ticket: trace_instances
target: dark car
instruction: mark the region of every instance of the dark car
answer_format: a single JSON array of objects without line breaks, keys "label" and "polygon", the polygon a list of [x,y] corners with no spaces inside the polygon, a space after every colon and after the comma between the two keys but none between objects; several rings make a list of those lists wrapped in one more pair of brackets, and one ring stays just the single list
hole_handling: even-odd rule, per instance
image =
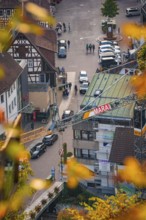
[{"label": "dark car", "polygon": [[67,56],[67,51],[65,47],[63,46],[62,46],[58,48],[58,58],[66,58]]},{"label": "dark car", "polygon": [[40,157],[46,150],[46,145],[45,144],[41,142],[41,143],[36,144],[33,148],[32,147],[30,151],[31,157],[31,159],[35,159]]},{"label": "dark car", "polygon": [[103,91],[103,90],[98,89],[100,90],[96,90],[94,94],[94,97],[98,97]]},{"label": "dark car", "polygon": [[52,135],[47,135],[43,138],[42,142],[47,146],[53,145],[53,144],[58,138],[58,134],[50,134]]},{"label": "dark car", "polygon": [[74,111],[72,110],[66,110],[63,112],[62,119],[65,121],[70,121],[71,120],[73,115],[74,115]]}]

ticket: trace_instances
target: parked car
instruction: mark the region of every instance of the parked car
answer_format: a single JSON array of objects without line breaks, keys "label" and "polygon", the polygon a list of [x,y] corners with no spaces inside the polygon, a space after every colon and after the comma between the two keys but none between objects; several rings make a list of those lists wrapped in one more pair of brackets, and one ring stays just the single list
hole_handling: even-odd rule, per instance
[{"label": "parked car", "polygon": [[72,110],[68,110],[70,109],[66,110],[65,110],[62,115],[62,120],[66,121],[64,122],[72,120],[72,116],[74,115],[74,111]]},{"label": "parked car", "polygon": [[134,16],[139,16],[140,14],[140,9],[139,8],[131,7],[129,8],[127,8],[126,11],[126,15],[127,17]]},{"label": "parked car", "polygon": [[112,52],[116,54],[120,54],[121,52],[122,51],[114,48],[108,48],[110,49],[103,48],[105,49],[100,49],[99,52],[99,56],[101,52],[102,53]]},{"label": "parked car", "polygon": [[116,41],[102,40],[104,41],[99,41],[99,43],[100,47],[101,45],[105,45],[109,44],[112,45],[118,45],[118,42]]},{"label": "parked car", "polygon": [[94,96],[95,97],[97,97],[104,91],[99,89],[95,91]]},{"label": "parked car", "polygon": [[35,159],[40,157],[46,150],[46,145],[45,144],[41,142],[41,143],[36,144],[34,147],[32,147],[30,151],[31,159]]},{"label": "parked car", "polygon": [[89,82],[88,81],[88,79],[87,72],[83,70],[81,70],[79,74],[79,82],[82,83],[85,81]]},{"label": "parked car", "polygon": [[106,45],[103,45],[99,46],[98,51],[99,52],[104,49],[111,49],[112,51],[112,49],[116,50],[120,50],[120,47],[116,45],[104,44]]},{"label": "parked car", "polygon": [[58,47],[62,47],[62,46],[66,48],[67,48],[67,44],[66,40],[60,39],[62,40],[58,40]]},{"label": "parked car", "polygon": [[47,146],[53,145],[56,140],[57,142],[58,136],[58,134],[50,134],[52,135],[47,135],[43,138],[42,142]]},{"label": "parked car", "polygon": [[83,82],[80,87],[80,94],[85,94],[87,91],[89,86],[89,82]]},{"label": "parked car", "polygon": [[58,48],[58,58],[66,58],[67,56],[67,51],[65,47],[63,46],[59,47]]}]

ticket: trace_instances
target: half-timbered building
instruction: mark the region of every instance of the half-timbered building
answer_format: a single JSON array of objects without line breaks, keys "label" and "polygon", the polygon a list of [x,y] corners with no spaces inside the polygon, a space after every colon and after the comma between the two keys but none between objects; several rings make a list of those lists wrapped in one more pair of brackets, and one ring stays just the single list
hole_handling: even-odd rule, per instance
[{"label": "half-timbered building", "polygon": [[[19,7],[22,9],[22,13],[25,13],[25,5],[28,1],[28,0],[0,0],[0,29],[3,29],[6,25],[8,21],[13,15],[16,8]],[[45,8],[49,12],[51,12],[51,6],[48,0],[29,0],[29,3],[30,2],[34,3],[41,7]],[[45,27],[49,27],[49,24],[46,22],[39,22],[39,24],[43,25]]]},{"label": "half-timbered building", "polygon": [[37,36],[33,34],[25,34],[19,33],[17,34],[8,50],[8,53],[19,63],[22,59],[27,60],[28,68],[28,73],[29,95],[29,101],[33,103],[33,104],[39,112],[49,112],[50,107],[53,103],[53,95],[52,88],[56,86],[56,75],[55,60],[56,44],[57,40],[56,38],[56,34],[54,30],[50,30],[46,29],[44,31],[44,35],[40,36]]}]

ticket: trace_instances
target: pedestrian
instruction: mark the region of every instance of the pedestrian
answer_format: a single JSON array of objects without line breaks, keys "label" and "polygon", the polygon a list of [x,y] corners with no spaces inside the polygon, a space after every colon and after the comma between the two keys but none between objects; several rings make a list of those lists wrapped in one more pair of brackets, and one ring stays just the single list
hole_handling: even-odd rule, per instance
[{"label": "pedestrian", "polygon": [[76,95],[77,95],[78,89],[77,85],[74,86],[75,94]]},{"label": "pedestrian", "polygon": [[72,31],[71,30],[70,23],[68,23],[68,32]]},{"label": "pedestrian", "polygon": [[87,43],[86,46],[86,53],[88,54],[89,45]]},{"label": "pedestrian", "polygon": [[70,41],[68,39],[67,43],[68,45],[68,50],[70,47]]},{"label": "pedestrian", "polygon": [[90,54],[92,49],[92,44],[90,42],[89,47],[89,48]]},{"label": "pedestrian", "polygon": [[120,27],[118,27],[118,34],[120,34]]},{"label": "pedestrian", "polygon": [[34,128],[34,122],[32,122],[31,125],[31,130],[35,129]]},{"label": "pedestrian", "polygon": [[94,54],[95,47],[94,43],[92,46],[93,52]]},{"label": "pedestrian", "polygon": [[66,25],[63,21],[63,28],[66,28]]},{"label": "pedestrian", "polygon": [[69,89],[71,90],[72,85],[71,81],[68,85],[69,85]]},{"label": "pedestrian", "polygon": [[65,33],[66,31],[66,25],[67,24],[63,23],[63,29]]},{"label": "pedestrian", "polygon": [[63,66],[61,69],[62,74],[63,73],[65,73],[65,68]]}]

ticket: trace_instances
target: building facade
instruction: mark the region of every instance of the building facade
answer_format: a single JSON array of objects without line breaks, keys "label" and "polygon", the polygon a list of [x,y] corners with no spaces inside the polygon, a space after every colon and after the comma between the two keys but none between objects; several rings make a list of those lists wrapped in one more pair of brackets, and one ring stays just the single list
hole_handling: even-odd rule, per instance
[{"label": "building facade", "polygon": [[[95,172],[95,178],[90,181],[84,183],[89,187],[94,187],[98,193],[109,194],[114,194],[114,184],[113,180],[114,168],[113,164],[109,160],[110,154],[115,133],[116,127],[131,128],[133,125],[133,113],[134,109],[135,101],[132,102],[125,105],[124,102],[120,104],[121,100],[125,97],[127,97],[132,94],[132,89],[129,85],[129,83],[131,76],[127,75],[100,73],[94,76],[91,82],[88,90],[85,96],[81,105],[81,108],[90,109],[96,106],[102,106],[109,103],[113,106],[113,110],[102,113],[98,113],[92,118],[90,118],[86,121],[81,120],[78,124],[73,125],[74,138],[73,142],[74,154],[78,161],[86,165],[90,169]],[[102,93],[96,98],[94,93],[98,91]],[[115,104],[119,105],[118,108]]]},{"label": "building facade", "polygon": [[[4,76],[0,81],[0,107],[3,112],[3,119],[4,119],[9,122],[13,122],[15,118],[16,118],[18,114],[24,106],[28,104],[28,101],[24,103],[22,100],[23,96],[27,94],[28,96],[27,84],[27,80],[23,80],[25,79],[22,75],[27,75],[26,70],[26,63],[21,64],[19,65],[7,52],[0,54],[0,60],[1,68],[3,68],[4,72]],[[0,136],[4,131],[1,123],[0,132]],[[25,85],[25,90],[24,88]]]}]

